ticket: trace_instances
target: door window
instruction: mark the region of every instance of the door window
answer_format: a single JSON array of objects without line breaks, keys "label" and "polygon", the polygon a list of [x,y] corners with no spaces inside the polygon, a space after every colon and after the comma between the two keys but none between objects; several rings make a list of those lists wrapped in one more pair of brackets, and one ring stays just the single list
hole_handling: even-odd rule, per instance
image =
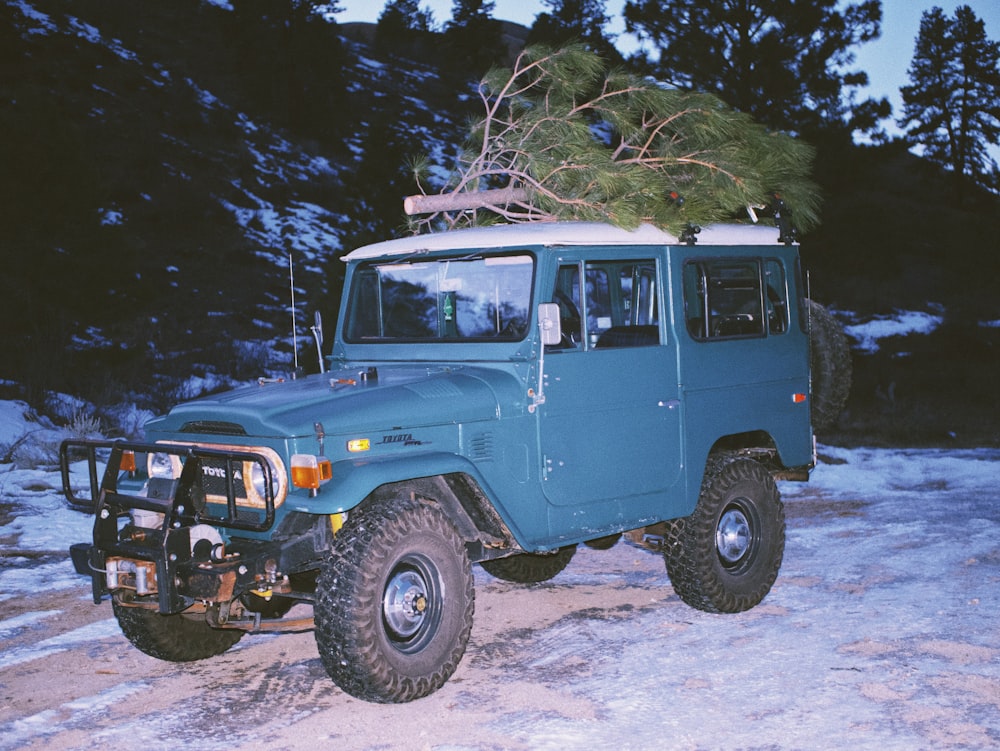
[{"label": "door window", "polygon": [[632,346],[654,345],[660,343],[656,274],[656,264],[653,259],[621,261],[588,261],[581,263],[565,264],[559,268],[553,301],[559,304],[564,341],[561,348],[580,347],[584,341],[587,349]]}]

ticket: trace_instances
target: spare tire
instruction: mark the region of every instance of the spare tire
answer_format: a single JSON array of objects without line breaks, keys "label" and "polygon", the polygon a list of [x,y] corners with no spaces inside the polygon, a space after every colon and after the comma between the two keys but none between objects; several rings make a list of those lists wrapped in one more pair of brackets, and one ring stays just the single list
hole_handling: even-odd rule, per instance
[{"label": "spare tire", "polygon": [[849,344],[842,327],[825,307],[807,298],[806,305],[809,323],[811,382],[811,418],[814,431],[821,431],[831,427],[835,424],[846,402],[851,387],[852,369]]}]

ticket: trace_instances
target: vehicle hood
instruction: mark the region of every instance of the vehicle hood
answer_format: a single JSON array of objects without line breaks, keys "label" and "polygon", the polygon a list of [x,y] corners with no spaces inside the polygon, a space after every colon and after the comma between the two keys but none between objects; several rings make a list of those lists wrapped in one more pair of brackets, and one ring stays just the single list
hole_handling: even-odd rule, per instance
[{"label": "vehicle hood", "polygon": [[316,422],[321,422],[327,435],[368,430],[393,429],[499,419],[502,410],[525,408],[526,396],[512,372],[486,367],[404,366],[378,366],[376,373],[369,374],[367,368],[350,368],[283,382],[266,381],[179,405],[164,416],[146,423],[146,434],[183,433],[241,435],[280,438],[314,435]]}]

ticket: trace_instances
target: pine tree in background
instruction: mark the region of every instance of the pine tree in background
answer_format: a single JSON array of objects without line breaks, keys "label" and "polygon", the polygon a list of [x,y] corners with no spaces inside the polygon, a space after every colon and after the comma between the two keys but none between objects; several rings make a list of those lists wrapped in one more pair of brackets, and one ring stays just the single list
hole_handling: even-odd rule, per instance
[{"label": "pine tree in background", "polygon": [[451,20],[446,24],[443,35],[443,48],[446,64],[441,72],[463,78],[467,81],[470,76],[480,76],[493,66],[506,61],[507,50],[503,40],[502,23],[492,17],[495,6],[491,0],[454,0]]},{"label": "pine tree in background", "polygon": [[950,169],[956,178],[956,194],[959,204],[963,203],[967,181],[999,188],[997,163],[988,155],[988,145],[1000,145],[1000,43],[986,39],[984,24],[968,6],[960,6],[950,20],[938,6],[923,14],[913,57],[908,73],[912,85],[901,87],[904,104],[900,127],[908,127],[907,139],[911,145],[921,147],[925,157]]},{"label": "pine tree in background", "polygon": [[434,20],[432,11],[428,7],[421,8],[418,0],[389,0],[377,20],[374,41],[374,46],[377,51],[385,55],[411,54],[427,42],[427,38],[434,29]]},{"label": "pine tree in background", "polygon": [[858,123],[870,123],[873,113],[888,117],[888,102],[866,102],[861,105],[844,102],[844,89],[853,90],[868,84],[867,73],[847,70],[855,61],[853,49],[857,44],[875,39],[880,35],[881,7],[879,0],[866,0],[844,6],[839,0],[758,0],[754,2],[734,2],[730,0],[627,0],[624,8],[625,28],[651,47],[633,59],[658,79],[683,89],[710,92],[766,125],[802,134],[838,127],[854,127],[851,110],[861,107],[863,116]]},{"label": "pine tree in background", "polygon": [[539,13],[531,28],[526,42],[528,46],[541,44],[556,47],[577,42],[584,44],[592,51],[612,61],[621,61],[622,57],[605,30],[610,21],[606,11],[606,0],[543,0],[543,4],[548,8],[548,12]]},{"label": "pine tree in background", "polygon": [[417,230],[440,226],[561,219],[606,221],[629,229],[646,221],[680,234],[688,227],[747,216],[747,207],[770,205],[778,192],[793,210],[796,227],[805,230],[817,221],[818,191],[809,178],[813,153],[808,145],[789,136],[770,131],[710,95],[681,92],[619,70],[609,70],[602,58],[578,44],[555,51],[537,46],[520,54],[512,70],[493,70],[479,87],[486,113],[474,126],[458,167],[442,195],[411,197],[407,211],[431,214],[414,223]]},{"label": "pine tree in background", "polygon": [[227,80],[240,95],[251,113],[330,146],[343,138],[340,114],[344,109],[347,97],[343,69],[347,62],[348,54],[334,24],[329,23],[324,14],[340,12],[337,3],[315,3],[304,0],[233,0],[232,22],[225,25],[232,41],[215,52],[219,74],[224,75],[229,64],[237,67],[239,73],[231,73]]}]

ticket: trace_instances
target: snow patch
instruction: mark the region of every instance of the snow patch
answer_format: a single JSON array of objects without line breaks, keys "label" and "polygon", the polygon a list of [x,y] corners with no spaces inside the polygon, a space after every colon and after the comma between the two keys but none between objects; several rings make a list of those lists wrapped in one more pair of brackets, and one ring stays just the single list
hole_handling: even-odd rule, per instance
[{"label": "snow patch", "polygon": [[102,219],[100,221],[101,226],[118,226],[124,224],[124,216],[122,211],[118,207],[106,209],[98,209]]},{"label": "snow patch", "polygon": [[[930,334],[942,324],[944,319],[943,312],[939,305],[934,312],[896,310],[891,314],[874,316],[870,319],[859,323],[846,325],[843,330],[855,343],[853,348],[866,354],[873,354],[879,351],[881,340],[892,337],[900,337],[914,334],[925,335]],[[838,313],[843,317],[851,314]]]},{"label": "snow patch", "polygon": [[116,619],[107,619],[37,642],[29,647],[8,649],[0,657],[0,669],[4,669],[66,651],[79,644],[88,643],[97,639],[120,638],[120,631]]},{"label": "snow patch", "polygon": [[96,45],[101,45],[122,59],[131,62],[137,62],[139,59],[137,54],[125,48],[120,40],[114,39],[108,41],[103,38],[99,30],[95,27],[74,17],[69,17],[68,20],[71,31],[89,43]]},{"label": "snow patch", "polygon": [[48,15],[36,9],[24,0],[17,0],[11,4],[17,8],[27,21],[32,22],[37,25],[27,31],[31,34],[48,34],[57,32],[58,28]]}]

